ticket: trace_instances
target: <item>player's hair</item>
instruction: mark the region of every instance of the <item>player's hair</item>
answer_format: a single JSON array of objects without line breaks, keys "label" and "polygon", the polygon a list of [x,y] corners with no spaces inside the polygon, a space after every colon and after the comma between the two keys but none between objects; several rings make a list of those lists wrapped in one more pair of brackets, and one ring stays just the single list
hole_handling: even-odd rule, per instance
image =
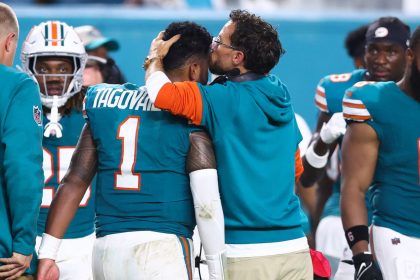
[{"label": "player's hair", "polygon": [[409,47],[414,51],[420,44],[420,26],[418,26],[414,31],[411,36],[410,41]]},{"label": "player's hair", "polygon": [[69,98],[63,107],[64,111],[63,109],[62,115],[66,115],[70,114],[72,110],[75,110],[81,112],[83,108],[83,102],[85,94],[85,90],[82,86],[82,90],[80,92]]},{"label": "player's hair", "polygon": [[359,57],[363,56],[366,42],[366,32],[368,28],[368,25],[363,25],[353,30],[348,33],[345,39],[345,47],[349,56],[353,58],[353,59]]},{"label": "player's hair", "polygon": [[17,18],[14,12],[11,7],[3,3],[0,3],[0,38],[2,38],[12,32],[18,34],[19,29],[18,24]]},{"label": "player's hair", "polygon": [[269,72],[278,62],[280,58],[285,52],[280,41],[279,40],[278,33],[273,27],[273,26],[259,17],[244,10],[233,10],[229,16],[235,27],[234,31],[231,36],[231,45],[245,53],[244,67],[256,73],[265,74]]},{"label": "player's hair", "polygon": [[182,22],[175,22],[170,24],[166,29],[164,33],[163,40],[167,40],[177,34],[181,35],[180,39],[171,47],[167,55],[164,57],[163,61],[164,71],[170,71],[176,69],[184,65],[190,57],[196,56],[203,58],[207,58],[212,40],[212,38],[208,31],[203,27],[193,22],[187,21]]}]

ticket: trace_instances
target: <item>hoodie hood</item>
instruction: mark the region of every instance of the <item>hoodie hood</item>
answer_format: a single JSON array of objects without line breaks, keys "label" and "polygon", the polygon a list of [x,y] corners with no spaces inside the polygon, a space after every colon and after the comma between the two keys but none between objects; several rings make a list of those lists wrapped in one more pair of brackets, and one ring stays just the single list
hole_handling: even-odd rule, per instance
[{"label": "hoodie hood", "polygon": [[264,113],[271,122],[277,125],[288,122],[292,119],[294,114],[292,108],[290,100],[290,96],[286,86],[275,76],[271,75],[268,75],[263,78],[259,80],[252,82],[253,89],[252,92],[252,96],[259,107]]}]

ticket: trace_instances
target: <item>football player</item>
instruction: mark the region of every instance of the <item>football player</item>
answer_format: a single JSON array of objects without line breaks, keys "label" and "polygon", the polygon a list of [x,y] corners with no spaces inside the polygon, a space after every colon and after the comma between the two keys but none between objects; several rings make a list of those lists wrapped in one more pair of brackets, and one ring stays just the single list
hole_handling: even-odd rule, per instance
[{"label": "football player", "polygon": [[[310,145],[303,159],[305,169],[300,181],[303,186],[311,186],[318,180],[325,170],[330,154],[341,141],[341,137],[344,133],[346,124],[342,116],[342,99],[346,90],[358,81],[399,81],[403,75],[406,63],[405,53],[410,34],[410,28],[396,17],[382,17],[370,24],[366,34],[365,61],[366,69],[359,69],[349,73],[325,76],[319,83],[315,97],[315,103],[320,112],[314,140]],[[344,237],[340,215],[340,180],[338,179],[332,187],[332,193],[325,204],[316,233],[316,243],[317,249],[325,253],[333,263],[338,263],[340,259],[351,260],[351,252]],[[354,268],[345,262],[340,262],[336,277],[338,279],[353,279]]]},{"label": "football player", "polygon": [[[93,176],[97,172],[97,201],[96,208],[97,226],[96,231],[97,237],[94,248],[93,261],[95,279],[192,279],[193,263],[192,233],[195,226],[194,207],[197,212],[196,217],[212,279],[223,279],[222,259],[224,246],[224,231],[223,216],[218,189],[216,167],[211,143],[202,131],[188,125],[186,120],[172,116],[167,112],[158,109],[153,106],[144,87],[128,83],[122,85],[101,84],[88,89],[85,101],[85,117],[87,121],[70,167],[54,200],[48,218],[46,232],[43,237],[42,251],[55,251],[76,209]],[[170,24],[163,34],[168,38],[180,33],[182,38],[164,61],[165,70],[175,81],[193,80],[206,83],[208,75],[208,52],[212,36],[202,27],[190,21]],[[56,279],[55,255],[51,254],[49,258],[41,261],[37,279]]]},{"label": "football player", "polygon": [[[43,162],[44,176],[44,187],[41,207],[37,230],[37,241],[36,248],[40,247],[41,237],[45,230],[46,221],[50,205],[59,185],[69,166],[71,157],[78,141],[84,122],[82,111],[83,100],[84,96],[82,90],[83,73],[87,57],[83,44],[73,29],[64,22],[56,21],[47,21],[33,27],[23,44],[21,53],[22,69],[39,83],[41,100],[44,114]],[[92,279],[91,258],[94,239],[94,192],[88,189],[83,199],[80,203],[72,223],[65,233],[63,241],[57,253],[54,257],[60,270],[60,279]],[[48,252],[39,251],[39,260],[50,256]]]},{"label": "football player", "polygon": [[[342,220],[346,232],[345,236],[352,250],[354,264],[356,271],[354,279],[420,279],[420,178],[419,174],[420,154],[420,26],[413,33],[409,47],[405,53],[407,65],[403,79],[399,82],[359,82],[347,91],[343,101],[343,113],[349,125],[343,141],[342,184]],[[364,197],[371,185],[373,216],[370,236],[373,255],[368,252],[369,237],[367,215]],[[379,269],[374,260],[379,264]]]}]

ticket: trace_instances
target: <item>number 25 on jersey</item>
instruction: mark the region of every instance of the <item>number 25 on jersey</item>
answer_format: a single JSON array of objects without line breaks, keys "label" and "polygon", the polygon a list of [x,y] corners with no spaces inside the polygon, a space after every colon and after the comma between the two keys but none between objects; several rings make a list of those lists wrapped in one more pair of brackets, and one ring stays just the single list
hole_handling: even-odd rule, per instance
[{"label": "number 25 on jersey", "polygon": [[[57,161],[55,164],[53,154],[45,148],[43,148],[43,160],[44,182],[43,196],[42,199],[41,208],[47,208],[50,206],[55,193],[55,188],[52,186],[48,186],[48,184],[54,176],[54,171],[57,170],[58,172],[56,176],[58,183],[61,182],[69,167],[72,155],[76,147],[66,146],[68,147],[57,147]],[[86,192],[79,206],[84,207],[87,205],[91,195],[91,188],[89,187]]]}]

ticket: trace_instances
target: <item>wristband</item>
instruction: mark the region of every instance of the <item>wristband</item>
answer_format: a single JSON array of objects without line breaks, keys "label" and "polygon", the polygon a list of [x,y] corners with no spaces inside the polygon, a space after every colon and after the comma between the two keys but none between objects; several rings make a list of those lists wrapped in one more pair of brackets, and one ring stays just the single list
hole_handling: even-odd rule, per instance
[{"label": "wristband", "polygon": [[40,247],[38,251],[38,259],[49,259],[56,260],[59,248],[61,244],[62,240],[55,237],[46,233],[43,233]]},{"label": "wristband", "polygon": [[328,161],[329,151],[324,155],[321,156],[316,154],[314,150],[314,148],[315,142],[313,142],[308,148],[305,154],[305,158],[308,163],[313,167],[316,168],[322,168],[326,166]]},{"label": "wristband", "polygon": [[358,242],[364,240],[368,242],[369,244],[369,236],[368,227],[365,225],[358,225],[352,227],[345,231],[345,236],[349,246],[351,248]]}]

